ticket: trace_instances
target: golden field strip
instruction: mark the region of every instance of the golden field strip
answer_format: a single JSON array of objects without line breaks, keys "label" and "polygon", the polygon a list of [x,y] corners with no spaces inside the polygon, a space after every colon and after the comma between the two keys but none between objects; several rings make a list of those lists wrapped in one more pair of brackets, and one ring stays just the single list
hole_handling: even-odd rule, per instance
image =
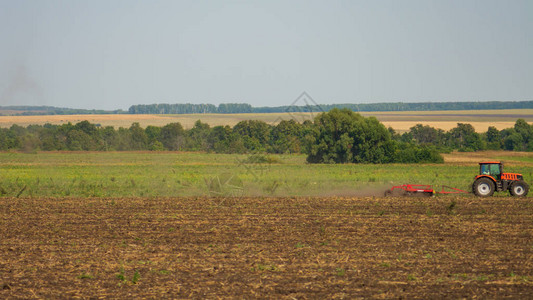
[{"label": "golden field strip", "polygon": [[[137,114],[73,115],[22,116],[0,116],[0,128],[8,128],[14,124],[22,126],[35,125],[42,125],[46,123],[55,124],[76,123],[84,120],[104,126],[123,127],[128,127],[134,122],[138,122],[143,128],[149,125],[158,126],[163,126],[170,123],[179,122],[186,128],[191,128],[198,119],[212,126],[225,125],[233,126],[242,120],[260,120],[272,124],[276,124],[283,120],[293,119],[300,122],[313,119],[316,113],[249,113],[247,114],[192,114],[170,115]],[[386,126],[402,132],[417,124],[429,125],[436,128],[447,130],[456,127],[458,123],[469,123],[479,132],[485,132],[489,126],[494,126],[499,130],[512,127],[517,119],[521,118],[533,123],[533,109],[516,109],[514,110],[490,110],[468,111],[439,111],[395,112],[360,112],[365,116],[374,116]]]}]

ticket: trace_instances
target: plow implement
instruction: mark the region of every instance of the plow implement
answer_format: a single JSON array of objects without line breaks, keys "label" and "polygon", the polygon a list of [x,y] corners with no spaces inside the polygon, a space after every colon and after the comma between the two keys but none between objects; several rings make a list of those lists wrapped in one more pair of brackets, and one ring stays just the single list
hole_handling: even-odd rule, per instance
[{"label": "plow implement", "polygon": [[423,185],[403,184],[405,185],[394,186],[390,189],[385,191],[385,196],[428,196],[432,196],[438,194],[467,194],[470,192],[459,189],[443,185],[440,191],[436,190],[430,185]]}]

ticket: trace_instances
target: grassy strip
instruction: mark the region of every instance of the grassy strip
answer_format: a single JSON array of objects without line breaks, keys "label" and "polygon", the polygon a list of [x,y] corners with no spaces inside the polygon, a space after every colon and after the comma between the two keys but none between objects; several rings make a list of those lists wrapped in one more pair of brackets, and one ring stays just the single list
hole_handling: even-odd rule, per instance
[{"label": "grassy strip", "polygon": [[[408,183],[415,184],[447,185],[468,190],[478,170],[477,162],[412,165],[399,164],[383,165],[355,164],[331,165],[306,165],[304,155],[280,155],[271,157],[272,164],[244,163],[250,161],[246,155],[208,154],[203,153],[145,152],[43,152],[35,154],[13,153],[0,153],[0,197],[29,196],[64,197],[110,197],[201,196],[205,195],[218,196],[329,196],[337,195],[348,196],[380,196],[384,190],[392,185]],[[519,156],[506,156],[505,152],[491,152],[487,159],[500,159],[510,163],[506,170],[510,172],[521,172],[527,181],[531,182],[533,170],[526,162],[533,162],[533,155]]]}]

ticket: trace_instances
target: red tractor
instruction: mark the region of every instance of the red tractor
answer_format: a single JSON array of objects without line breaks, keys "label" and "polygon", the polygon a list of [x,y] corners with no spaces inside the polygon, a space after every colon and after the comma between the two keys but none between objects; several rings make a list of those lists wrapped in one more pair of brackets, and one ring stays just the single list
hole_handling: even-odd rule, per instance
[{"label": "red tractor", "polygon": [[490,161],[488,162],[480,162],[480,175],[476,176],[473,184],[472,185],[472,190],[474,194],[480,197],[487,197],[492,196],[495,191],[504,191],[508,190],[512,196],[520,197],[524,197],[528,194],[529,188],[528,184],[523,181],[523,175],[516,173],[503,173],[503,166],[502,162]]}]

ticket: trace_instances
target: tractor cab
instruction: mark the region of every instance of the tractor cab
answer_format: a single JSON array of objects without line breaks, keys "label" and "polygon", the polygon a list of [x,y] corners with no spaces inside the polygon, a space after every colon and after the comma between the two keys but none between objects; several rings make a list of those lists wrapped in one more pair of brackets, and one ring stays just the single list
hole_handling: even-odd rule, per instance
[{"label": "tractor cab", "polygon": [[503,172],[503,164],[500,162],[481,162],[479,163],[480,167],[480,174],[478,175],[488,175],[492,177],[497,181],[501,180],[501,175]]}]

